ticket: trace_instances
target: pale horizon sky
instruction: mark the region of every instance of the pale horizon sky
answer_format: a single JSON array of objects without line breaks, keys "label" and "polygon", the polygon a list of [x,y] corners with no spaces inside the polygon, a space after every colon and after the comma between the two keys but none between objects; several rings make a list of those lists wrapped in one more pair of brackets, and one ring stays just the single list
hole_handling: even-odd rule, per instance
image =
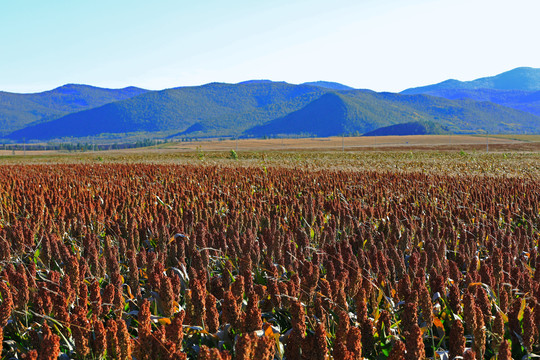
[{"label": "pale horizon sky", "polygon": [[0,0],[0,91],[21,92],[37,92],[52,89],[67,83],[74,83],[113,88],[136,86],[152,90],[217,82],[235,83],[252,79],[266,79],[296,83],[321,80],[338,82],[357,88],[397,92],[407,88],[436,83],[451,78],[465,81],[496,74],[522,66],[540,68],[540,49],[536,39],[540,31],[540,0],[336,0],[332,2],[319,0],[229,1],[138,0],[92,1],[57,0]]}]

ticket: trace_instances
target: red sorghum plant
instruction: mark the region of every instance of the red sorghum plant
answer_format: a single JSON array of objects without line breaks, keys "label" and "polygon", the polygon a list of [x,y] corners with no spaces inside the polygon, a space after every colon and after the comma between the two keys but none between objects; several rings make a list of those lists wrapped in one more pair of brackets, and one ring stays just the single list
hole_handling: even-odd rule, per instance
[{"label": "red sorghum plant", "polygon": [[107,352],[107,356],[114,358],[120,358],[121,355],[119,339],[118,338],[118,328],[117,323],[114,319],[109,319],[106,323],[106,330]]},{"label": "red sorghum plant", "polygon": [[392,349],[389,354],[388,359],[389,360],[405,360],[406,358],[406,348],[405,344],[401,341],[397,340],[393,345]]},{"label": "red sorghum plant", "polygon": [[117,336],[120,350],[118,358],[122,360],[127,360],[131,359],[132,349],[131,337],[128,331],[126,324],[124,320],[119,320],[117,323],[118,327]]},{"label": "red sorghum plant", "polygon": [[11,316],[14,305],[13,302],[10,289],[8,287],[5,283],[0,281],[0,292],[2,296],[2,302],[0,305],[0,327],[4,328],[7,324]]},{"label": "red sorghum plant", "polygon": [[41,340],[38,356],[39,359],[50,360],[56,360],[60,354],[60,337],[55,334],[54,335],[49,327],[45,322],[42,328],[42,342]]},{"label": "red sorghum plant", "polygon": [[462,322],[459,320],[455,320],[452,325],[449,337],[449,355],[450,359],[454,359],[457,356],[462,356],[465,350],[465,346],[466,340],[464,336],[464,330]]},{"label": "red sorghum plant", "polygon": [[410,327],[410,331],[406,336],[406,343],[405,341],[406,349],[406,359],[408,360],[419,359],[417,360],[425,359],[425,346],[423,341],[421,329],[415,324]]},{"label": "red sorghum plant", "polygon": [[499,360],[511,360],[512,358],[511,350],[509,346],[508,342],[505,338],[501,343],[501,344],[498,351],[497,358]]}]

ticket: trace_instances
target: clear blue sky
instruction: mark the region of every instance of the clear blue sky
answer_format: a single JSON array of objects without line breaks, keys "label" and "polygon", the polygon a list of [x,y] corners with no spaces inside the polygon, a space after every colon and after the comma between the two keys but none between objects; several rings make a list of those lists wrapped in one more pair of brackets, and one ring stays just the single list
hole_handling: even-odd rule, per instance
[{"label": "clear blue sky", "polygon": [[540,67],[540,49],[538,45],[540,4],[538,0],[289,0],[258,1],[108,0],[0,0],[0,90],[19,92],[35,92],[53,88],[66,83],[79,83],[116,88],[132,85],[152,89],[201,84],[215,81],[237,82],[249,79],[268,79],[293,83],[318,80],[337,81],[357,88],[369,88],[380,91],[394,91],[453,78],[467,80],[496,74],[520,66]]}]

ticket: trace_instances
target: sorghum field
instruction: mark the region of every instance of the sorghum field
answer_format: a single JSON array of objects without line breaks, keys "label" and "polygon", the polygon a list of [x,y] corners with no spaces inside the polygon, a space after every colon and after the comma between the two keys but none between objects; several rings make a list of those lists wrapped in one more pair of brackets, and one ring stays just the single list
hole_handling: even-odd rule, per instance
[{"label": "sorghum field", "polygon": [[540,234],[540,184],[536,173],[524,176],[478,175],[485,167],[464,173],[408,171],[339,169],[286,166],[237,166],[214,164],[153,164],[91,163],[81,164],[0,165],[0,331],[3,359],[262,359],[521,359],[540,354],[540,255],[537,250]]}]

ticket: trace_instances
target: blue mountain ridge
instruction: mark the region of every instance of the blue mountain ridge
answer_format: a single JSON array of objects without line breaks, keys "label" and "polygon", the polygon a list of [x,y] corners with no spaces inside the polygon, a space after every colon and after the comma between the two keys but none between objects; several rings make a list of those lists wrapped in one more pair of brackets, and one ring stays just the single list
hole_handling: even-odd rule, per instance
[{"label": "blue mountain ridge", "polygon": [[0,92],[0,136],[13,140],[46,140],[73,137],[84,137],[102,134],[155,133],[170,137],[246,136],[251,137],[302,134],[316,136],[325,136],[347,134],[361,134],[399,124],[423,124],[424,130],[412,125],[415,131],[469,133],[488,131],[492,133],[540,133],[540,89],[540,69],[518,68],[496,76],[465,82],[450,80],[425,87],[409,89],[398,94],[354,89],[338,83],[319,81],[297,85],[267,80],[251,80],[236,84],[216,83],[152,91],[131,87],[116,90],[69,84],[47,92],[35,94],[16,94]]}]

